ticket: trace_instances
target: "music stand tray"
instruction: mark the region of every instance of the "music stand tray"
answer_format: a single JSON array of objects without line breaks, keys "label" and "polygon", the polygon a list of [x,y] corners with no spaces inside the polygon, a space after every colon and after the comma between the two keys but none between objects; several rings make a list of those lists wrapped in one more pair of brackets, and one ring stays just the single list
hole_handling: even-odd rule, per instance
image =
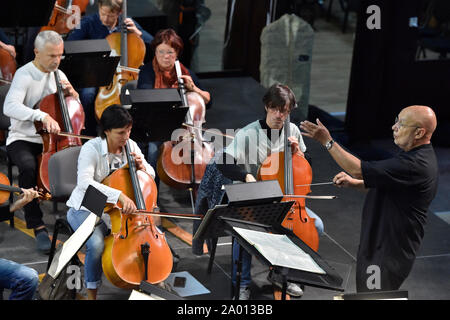
[{"label": "music stand tray", "polygon": [[104,38],[99,40],[88,40],[66,41],[65,46],[64,58],[61,61],[59,68],[64,72],[74,88],[100,87],[109,85],[112,81],[120,60],[120,56],[110,56],[111,48]]},{"label": "music stand tray", "polygon": [[132,105],[129,111],[133,118],[133,140],[141,142],[160,141],[167,141],[171,140],[173,131],[181,128],[189,108],[186,106],[182,106],[181,98],[177,89],[140,89],[136,90],[130,90],[130,98]]}]

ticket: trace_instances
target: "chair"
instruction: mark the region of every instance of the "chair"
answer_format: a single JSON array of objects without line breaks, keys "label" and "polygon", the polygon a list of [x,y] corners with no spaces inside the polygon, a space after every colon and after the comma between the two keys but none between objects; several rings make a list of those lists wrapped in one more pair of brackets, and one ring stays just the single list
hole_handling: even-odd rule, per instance
[{"label": "chair", "polygon": [[50,190],[52,197],[54,212],[57,212],[57,203],[67,201],[71,194],[77,183],[77,167],[78,157],[81,147],[82,146],[77,146],[64,149],[53,154],[50,158],[48,165],[48,170]]},{"label": "chair", "polygon": [[[10,87],[9,83],[8,85],[4,85],[0,86],[0,130],[5,131],[5,138],[6,140],[8,130],[10,125],[10,120],[3,112],[3,105],[7,94]],[[6,159],[7,169],[8,171],[7,176],[11,184],[13,181],[13,164],[7,153],[6,149],[6,145],[0,145],[0,157]],[[4,217],[0,219],[0,221],[10,220],[10,227],[14,229],[14,213],[12,213],[8,216]],[[13,198],[12,192],[9,199],[12,204]]]}]

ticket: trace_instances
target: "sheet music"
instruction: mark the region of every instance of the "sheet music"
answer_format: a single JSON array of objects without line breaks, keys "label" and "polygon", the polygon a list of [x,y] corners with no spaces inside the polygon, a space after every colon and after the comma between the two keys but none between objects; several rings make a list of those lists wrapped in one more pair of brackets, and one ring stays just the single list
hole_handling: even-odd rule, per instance
[{"label": "sheet music", "polygon": [[90,213],[88,217],[85,220],[80,226],[70,237],[55,254],[49,269],[48,273],[51,277],[55,279],[66,265],[78,251],[82,246],[86,240],[93,232],[97,221],[97,217],[94,213]]},{"label": "sheet music", "polygon": [[245,229],[243,228],[234,227],[235,231],[240,234],[243,238],[257,249],[272,265],[290,268],[320,274],[326,274],[326,272],[312,259],[310,255],[306,253],[289,239],[286,235],[274,234]]}]

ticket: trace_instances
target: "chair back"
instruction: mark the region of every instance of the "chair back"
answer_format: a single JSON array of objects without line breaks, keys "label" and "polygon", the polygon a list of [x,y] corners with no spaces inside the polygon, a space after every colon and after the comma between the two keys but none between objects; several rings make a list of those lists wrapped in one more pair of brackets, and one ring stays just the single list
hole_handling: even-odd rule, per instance
[{"label": "chair back", "polygon": [[69,198],[77,183],[77,169],[78,157],[82,146],[77,146],[64,149],[53,154],[50,158],[48,165],[49,182],[50,186],[50,191],[53,200],[64,201]]},{"label": "chair back", "polygon": [[7,131],[10,125],[10,120],[3,112],[3,107],[6,96],[9,90],[10,86],[9,84],[5,85],[1,85],[0,88],[0,130],[4,130]]}]

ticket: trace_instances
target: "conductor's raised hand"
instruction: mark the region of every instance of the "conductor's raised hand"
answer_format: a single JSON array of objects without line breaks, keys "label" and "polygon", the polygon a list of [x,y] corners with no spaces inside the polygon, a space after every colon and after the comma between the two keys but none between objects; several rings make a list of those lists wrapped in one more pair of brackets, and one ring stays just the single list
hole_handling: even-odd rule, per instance
[{"label": "conductor's raised hand", "polygon": [[321,123],[319,119],[316,119],[316,123],[311,122],[306,120],[307,121],[302,121],[300,124],[300,128],[302,131],[302,135],[309,137],[317,141],[323,145],[324,145],[331,140],[332,140],[332,138],[327,128]]}]

